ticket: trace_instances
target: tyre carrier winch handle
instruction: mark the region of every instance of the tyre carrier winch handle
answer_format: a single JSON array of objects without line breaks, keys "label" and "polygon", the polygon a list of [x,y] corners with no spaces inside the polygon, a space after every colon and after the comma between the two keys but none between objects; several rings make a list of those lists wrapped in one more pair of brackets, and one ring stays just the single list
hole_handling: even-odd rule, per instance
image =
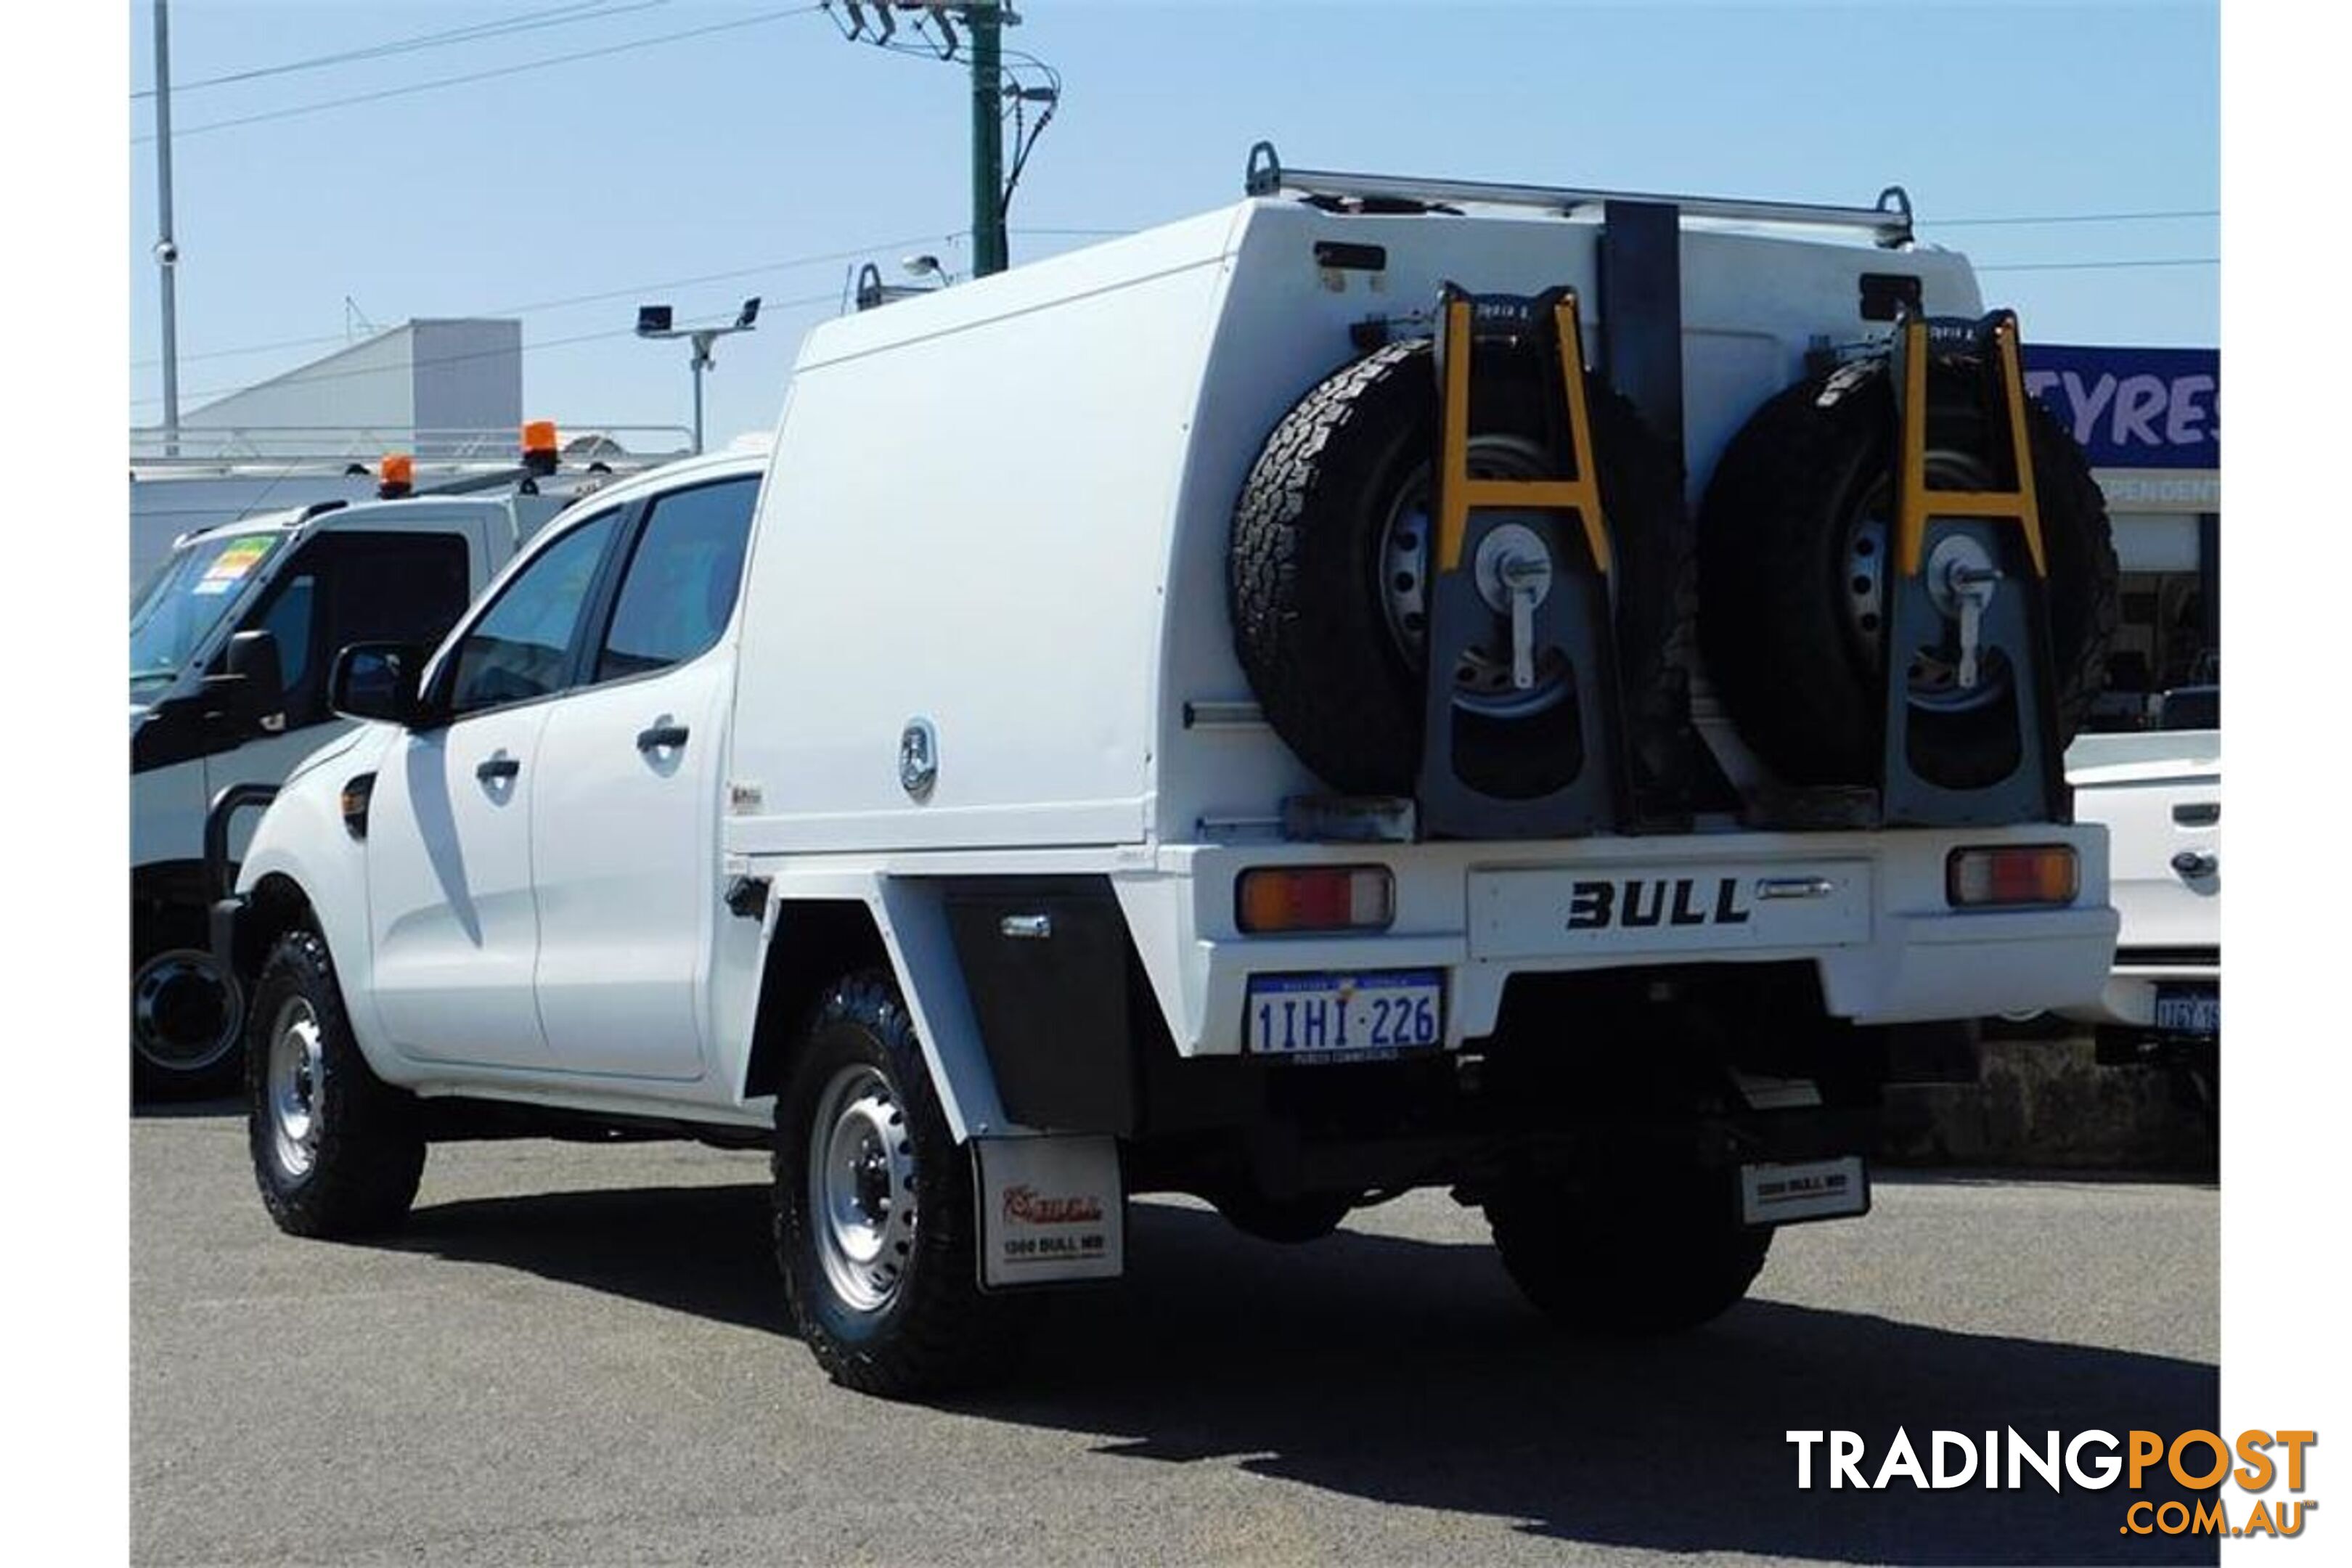
[{"label": "tyre carrier winch handle", "polygon": [[[1577,294],[1564,286],[1534,297],[1472,295],[1447,282],[1440,292],[1436,363],[1442,410],[1434,464],[1423,754],[1416,788],[1423,832],[1463,837],[1568,837],[1614,829],[1631,798],[1613,638],[1611,542],[1588,410]],[[1475,478],[1470,471],[1474,343],[1496,351],[1535,354],[1551,405],[1549,479]],[[1457,707],[1454,675],[1465,654],[1494,634],[1498,616],[1505,621],[1515,689],[1528,690],[1539,668],[1554,658],[1565,664],[1567,712],[1556,727],[1491,721]],[[1525,795],[1499,792],[1491,750],[1521,751],[1540,740],[1558,743],[1561,773],[1556,784]]]},{"label": "tyre carrier winch handle", "polygon": [[[2058,731],[2047,599],[2048,566],[2036,495],[2015,313],[2003,309],[1974,321],[1928,318],[1906,309],[1899,311],[1890,356],[1896,417],[1895,510],[1886,635],[1885,731],[1879,817],[1886,825],[1962,826],[2071,820],[2071,793],[2065,785]],[[1958,625],[1958,685],[1971,689],[1998,660],[2011,671],[2006,706],[2016,763],[2002,777],[1979,787],[1949,788],[1918,772],[1910,759],[1913,726],[1939,721],[1914,710],[1907,676],[1915,656],[1938,647],[1950,622]],[[1975,357],[1991,448],[2006,447],[2010,487],[1969,490],[1931,489],[1927,478],[1928,379],[1931,358],[1953,347]],[[1987,452],[1987,471],[2004,471]]]}]

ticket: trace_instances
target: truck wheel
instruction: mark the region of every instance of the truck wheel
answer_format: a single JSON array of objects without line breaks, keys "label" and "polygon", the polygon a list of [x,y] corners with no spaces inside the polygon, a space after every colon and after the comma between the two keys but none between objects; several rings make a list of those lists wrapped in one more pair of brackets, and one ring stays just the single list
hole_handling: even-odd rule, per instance
[{"label": "truck wheel", "polygon": [[1487,1201],[1485,1210],[1503,1266],[1530,1301],[1554,1320],[1579,1332],[1627,1337],[1674,1333],[1695,1328],[1717,1317],[1742,1298],[1764,1263],[1772,1232],[1739,1224],[1725,1177],[1695,1173],[1680,1179],[1651,1177],[1642,1192],[1576,1190],[1562,1182],[1522,1177]]},{"label": "truck wheel", "polygon": [[774,1175],[775,1241],[789,1306],[809,1351],[836,1384],[887,1397],[907,1397],[974,1381],[1008,1352],[1024,1304],[1015,1298],[986,1296],[979,1289],[971,1158],[950,1133],[906,1006],[888,974],[871,970],[845,977],[821,999],[804,1026],[789,1081],[779,1098]]},{"label": "truck wheel", "polygon": [[[1239,659],[1269,723],[1328,788],[1347,794],[1411,795],[1420,763],[1431,525],[1431,468],[1441,409],[1430,340],[1395,342],[1337,372],[1306,395],[1267,437],[1237,501],[1229,563],[1229,604]],[[1587,378],[1588,409],[1613,550],[1618,664],[1630,721],[1639,721],[1658,699],[1675,639],[1685,628],[1689,557],[1676,462],[1624,399],[1596,376]],[[1542,396],[1530,367],[1500,360],[1481,374],[1480,433],[1470,441],[1471,471],[1483,477],[1530,477],[1545,472]],[[1454,672],[1456,703],[1464,712],[1507,723],[1536,719],[1570,697],[1565,672],[1556,671],[1526,692],[1514,688],[1507,645],[1468,659]],[[1549,776],[1557,759],[1530,755],[1525,766],[1531,781]]]},{"label": "truck wheel", "polygon": [[[1707,489],[1698,528],[1699,633],[1707,669],[1742,737],[1785,782],[1801,785],[1864,784],[1878,777],[1882,747],[1887,545],[1894,510],[1895,405],[1884,361],[1808,379],[1763,405],[1728,446]],[[2027,400],[2027,424],[2046,561],[2053,689],[2061,745],[2074,734],[2104,683],[2104,658],[2118,616],[2117,571],[2105,506],[2083,451],[2037,401]],[[2007,671],[1993,668],[1971,689],[1957,685],[1957,659],[1925,658],[1908,672],[1915,757],[1923,773],[1950,787],[1978,787],[2007,775],[2015,764]],[[1983,489],[1981,415],[1969,391],[1974,377],[1960,362],[1930,370],[1927,468],[1931,485]]]},{"label": "truck wheel", "polygon": [[263,1202],[280,1230],[304,1237],[343,1237],[392,1229],[406,1215],[417,1191],[426,1151],[415,1097],[376,1078],[353,1038],[327,947],[316,932],[297,928],[278,940],[257,983],[246,1057],[249,1151]]},{"label": "truck wheel", "polygon": [[192,947],[173,947],[147,953],[134,970],[131,984],[131,1049],[133,1098],[143,1100],[180,1100],[212,1098],[233,1093],[243,1080],[239,1053],[243,1035],[244,999],[237,983],[206,952]]}]

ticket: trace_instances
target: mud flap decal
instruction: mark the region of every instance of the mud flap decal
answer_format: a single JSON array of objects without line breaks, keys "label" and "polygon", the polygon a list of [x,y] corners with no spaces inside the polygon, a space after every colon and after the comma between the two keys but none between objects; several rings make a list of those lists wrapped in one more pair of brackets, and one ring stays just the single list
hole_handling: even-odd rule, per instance
[{"label": "mud flap decal", "polygon": [[1041,1136],[1022,1139],[973,1139],[981,1284],[987,1290],[1118,1277],[1123,1268],[1124,1199],[1116,1140],[1106,1136]]},{"label": "mud flap decal", "polygon": [[1800,1163],[1746,1164],[1740,1168],[1742,1221],[1748,1226],[1776,1226],[1803,1221],[1863,1215],[1870,1212],[1870,1189],[1864,1163],[1859,1155]]}]

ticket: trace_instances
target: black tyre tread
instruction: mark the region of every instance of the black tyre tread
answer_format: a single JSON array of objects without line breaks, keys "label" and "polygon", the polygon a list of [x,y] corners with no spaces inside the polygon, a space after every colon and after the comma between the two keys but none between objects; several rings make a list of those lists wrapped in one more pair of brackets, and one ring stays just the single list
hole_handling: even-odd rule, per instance
[{"label": "black tyre tread", "polygon": [[[415,1097],[383,1081],[372,1071],[355,1042],[328,948],[318,932],[299,927],[280,937],[262,968],[248,1016],[245,1055],[249,1149],[263,1203],[280,1230],[298,1236],[326,1238],[358,1237],[391,1229],[405,1218],[418,1189],[427,1151]],[[267,1103],[268,1029],[283,995],[291,988],[309,997],[322,1033],[323,1120],[310,1175],[298,1182],[286,1180],[275,1170]]]},{"label": "black tyre tread", "polygon": [[[1238,657],[1267,721],[1327,786],[1349,794],[1411,795],[1418,764],[1423,720],[1420,677],[1390,652],[1381,602],[1370,584],[1332,564],[1347,552],[1324,512],[1325,455],[1336,447],[1375,448],[1434,420],[1436,405],[1431,339],[1392,342],[1335,373],[1309,391],[1276,426],[1254,464],[1235,505],[1229,565],[1229,607]],[[1682,511],[1682,479],[1664,445],[1649,433],[1631,403],[1597,375],[1587,375],[1588,412],[1618,562],[1618,658],[1629,722],[1654,731],[1666,672],[1685,658],[1696,600],[1695,551]],[[1370,521],[1348,517],[1341,525],[1371,528]]]},{"label": "black tyre tread", "polygon": [[[1709,677],[1748,744],[1787,781],[1800,784],[1854,784],[1875,778],[1883,721],[1878,674],[1857,668],[1843,628],[1838,566],[1819,566],[1824,531],[1836,526],[1828,493],[1892,449],[1893,395],[1883,362],[1801,382],[1763,405],[1727,447],[1708,488],[1698,525],[1699,634]],[[2105,657],[2119,617],[2120,590],[2105,504],[2081,448],[2038,401],[2027,399],[2026,414],[2039,510],[2051,562],[2052,684],[2062,745],[2077,731],[2105,680]]]},{"label": "black tyre tread", "polygon": [[[977,1286],[976,1225],[969,1154],[952,1141],[910,1016],[889,973],[871,968],[841,978],[812,1006],[803,1026],[790,1081],[778,1102],[777,1134],[772,1161],[775,1249],[792,1316],[808,1349],[835,1383],[877,1396],[901,1399],[971,1385],[1003,1366],[1014,1352],[1033,1303],[1018,1297],[985,1295]],[[829,1291],[807,1230],[805,1169],[808,1138],[803,1121],[824,1081],[848,1058],[832,1042],[845,1027],[864,1034],[878,1049],[917,1141],[918,1216],[916,1253],[890,1313],[887,1332],[861,1341],[835,1332],[820,1307]]]},{"label": "black tyre tread", "polygon": [[1682,1207],[1603,1206],[1562,1191],[1519,1184],[1490,1198],[1484,1209],[1504,1268],[1534,1306],[1572,1331],[1598,1336],[1637,1337],[1680,1333],[1709,1322],[1740,1300],[1762,1268],[1771,1242],[1771,1230],[1743,1226],[1703,1203]]}]

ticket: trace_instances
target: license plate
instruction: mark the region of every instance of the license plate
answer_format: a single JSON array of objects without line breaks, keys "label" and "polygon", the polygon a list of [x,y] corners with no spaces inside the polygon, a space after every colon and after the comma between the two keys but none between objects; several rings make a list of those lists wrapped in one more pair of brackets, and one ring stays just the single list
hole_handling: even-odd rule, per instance
[{"label": "license plate", "polygon": [[1251,977],[1246,992],[1245,1049],[1255,1054],[1319,1060],[1364,1060],[1440,1045],[1443,1039],[1441,973],[1429,970],[1368,973],[1312,973]]},{"label": "license plate", "polygon": [[1743,1223],[1752,1226],[1772,1226],[1808,1220],[1860,1215],[1868,1212],[1870,1202],[1867,1171],[1861,1156],[1850,1156],[1822,1161],[1746,1164],[1740,1169]]},{"label": "license plate", "polygon": [[2200,989],[2159,987],[2156,996],[2154,1026],[2161,1032],[2201,1036],[2219,1036],[2219,991]]}]

